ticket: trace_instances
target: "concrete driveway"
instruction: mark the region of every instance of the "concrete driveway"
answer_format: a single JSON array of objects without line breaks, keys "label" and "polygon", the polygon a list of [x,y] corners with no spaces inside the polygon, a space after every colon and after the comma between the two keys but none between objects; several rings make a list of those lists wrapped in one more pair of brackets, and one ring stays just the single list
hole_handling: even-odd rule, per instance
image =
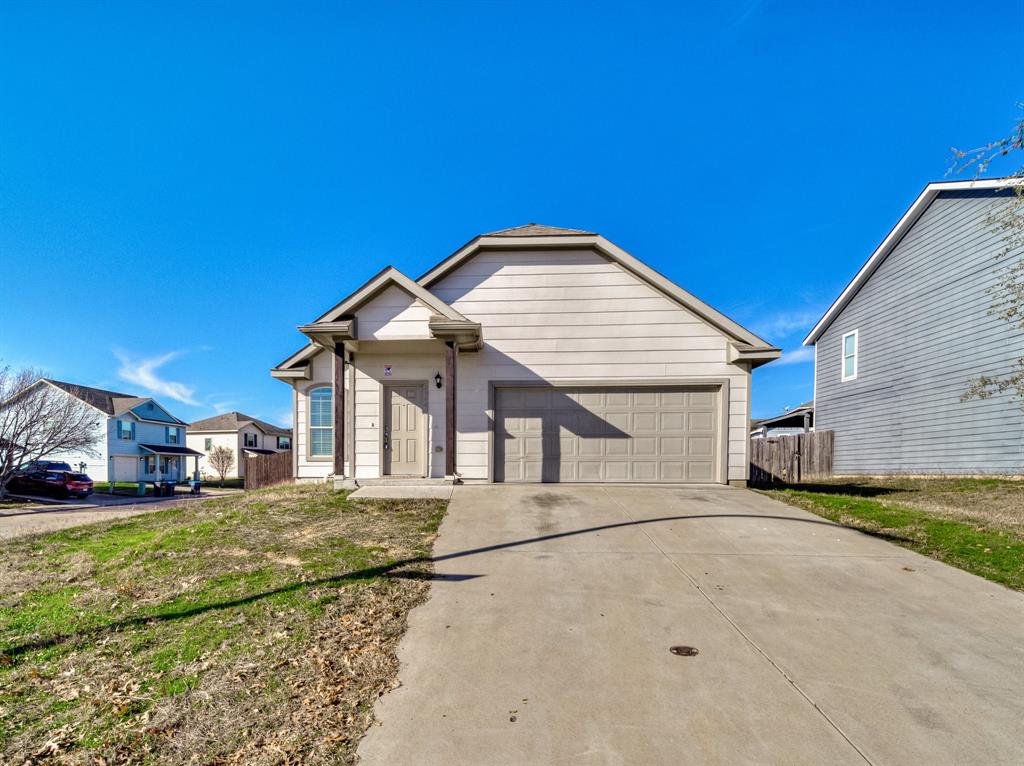
[{"label": "concrete driveway", "polygon": [[[429,602],[414,611],[400,650],[400,686],[377,703],[377,722],[360,745],[361,764],[539,764],[1024,764],[1024,595],[739,488],[501,486],[457,487],[436,546],[437,576]],[[695,646],[697,656],[675,656],[670,646]]]}]

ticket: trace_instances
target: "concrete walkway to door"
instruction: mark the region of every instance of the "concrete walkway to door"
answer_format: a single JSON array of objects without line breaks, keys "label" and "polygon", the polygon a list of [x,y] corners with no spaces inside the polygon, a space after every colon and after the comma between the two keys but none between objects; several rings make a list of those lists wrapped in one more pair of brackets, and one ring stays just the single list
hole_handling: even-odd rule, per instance
[{"label": "concrete walkway to door", "polygon": [[[494,485],[457,487],[435,549],[437,576],[428,602],[414,611],[400,649],[401,686],[377,703],[377,722],[360,745],[361,765],[622,764],[1024,764],[1024,596],[864,534],[849,530],[744,489]],[[687,657],[668,652],[675,645],[693,646],[700,654]]]}]

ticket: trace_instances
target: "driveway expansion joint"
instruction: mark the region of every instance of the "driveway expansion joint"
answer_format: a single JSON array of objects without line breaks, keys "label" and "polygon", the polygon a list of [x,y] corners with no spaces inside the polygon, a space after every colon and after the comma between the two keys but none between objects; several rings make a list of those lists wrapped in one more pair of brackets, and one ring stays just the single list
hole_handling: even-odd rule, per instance
[{"label": "driveway expansion joint", "polygon": [[684,567],[668,554],[648,532],[629,512],[625,506],[610,494],[607,490],[602,488],[609,500],[635,525],[658,551],[703,597],[709,604],[742,638],[746,642],[772,666],[788,683],[851,747],[869,766],[876,766],[868,756],[851,738],[791,676],[750,636],[741,628]]}]

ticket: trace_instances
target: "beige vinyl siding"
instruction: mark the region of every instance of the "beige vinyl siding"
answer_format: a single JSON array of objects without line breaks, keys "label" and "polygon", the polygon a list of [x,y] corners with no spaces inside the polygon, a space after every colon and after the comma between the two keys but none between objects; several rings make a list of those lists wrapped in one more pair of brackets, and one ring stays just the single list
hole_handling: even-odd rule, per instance
[{"label": "beige vinyl siding", "polygon": [[[444,391],[435,386],[434,375],[444,369],[444,353],[442,344],[437,341],[437,351],[426,354],[369,354],[357,353],[355,359],[356,400],[355,409],[355,479],[380,477],[381,419],[381,399],[384,385],[390,382],[420,382],[426,386],[427,396],[427,441],[429,476],[436,478],[444,478]],[[384,371],[385,364],[391,367],[392,375],[385,378]],[[437,452],[434,446],[441,446],[443,451]]]},{"label": "beige vinyl siding", "polygon": [[612,261],[591,250],[572,251],[484,251],[430,288],[432,292],[469,318],[482,323],[485,345],[481,351],[459,354],[458,423],[458,466],[465,479],[488,479],[489,381],[593,381],[729,380],[728,453],[728,479],[741,481],[747,477],[746,453],[749,370],[727,361],[728,339],[721,332]]},{"label": "beige vinyl siding", "polygon": [[428,323],[432,310],[398,286],[392,285],[358,308],[356,331],[359,339],[365,340],[407,338],[431,338]]},{"label": "beige vinyl siding", "polygon": [[[312,366],[311,379],[296,382],[295,421],[293,432],[293,447],[295,451],[295,461],[296,479],[301,480],[322,479],[333,473],[333,458],[310,459],[308,452],[309,445],[308,436],[308,390],[322,386],[332,387],[333,359],[331,354],[324,351],[315,355],[309,362]],[[351,395],[347,392],[346,407],[351,418],[352,405]],[[349,376],[346,374],[345,388],[349,393]],[[349,471],[349,460],[345,459],[346,475]]]}]

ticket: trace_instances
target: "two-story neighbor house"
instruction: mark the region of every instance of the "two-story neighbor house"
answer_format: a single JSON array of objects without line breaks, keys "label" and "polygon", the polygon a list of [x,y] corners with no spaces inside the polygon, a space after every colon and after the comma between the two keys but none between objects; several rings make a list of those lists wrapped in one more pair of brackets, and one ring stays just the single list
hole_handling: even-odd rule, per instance
[{"label": "two-story neighbor house", "polygon": [[415,281],[390,266],[310,324],[298,328],[310,342],[270,372],[293,387],[295,435],[294,468],[298,480],[366,480],[407,477],[488,482],[682,482],[745,483],[748,475],[747,447],[751,369],[778,357],[780,351],[679,287],[602,236],[590,232],[531,224],[476,237]]},{"label": "two-story neighbor house", "polygon": [[195,473],[197,460],[202,456],[185,446],[187,424],[174,416],[153,399],[48,379],[41,379],[34,385],[48,385],[83,402],[97,411],[97,456],[80,453],[53,454],[50,459],[66,461],[76,470],[84,463],[86,473],[95,481],[135,482],[140,481],[185,481]]},{"label": "two-story neighbor house", "polygon": [[986,399],[961,400],[972,379],[980,376],[1010,373],[1024,352],[1024,332],[990,313],[1001,274],[1024,257],[1024,247],[1003,253],[1007,245],[1002,233],[995,231],[988,217],[994,206],[1007,204],[1010,192],[1004,180],[929,184],[805,339],[804,344],[815,347],[815,423],[817,430],[832,430],[835,435],[834,471],[843,474],[1016,474],[1024,472],[1024,412],[1009,392]]},{"label": "two-story neighbor house", "polygon": [[234,457],[234,468],[226,477],[244,477],[244,454],[268,454],[291,449],[291,430],[278,427],[248,415],[233,411],[194,422],[189,426],[186,445],[204,455],[198,462],[201,474],[217,475],[208,464],[207,456],[214,447],[221,446],[232,450]]}]

